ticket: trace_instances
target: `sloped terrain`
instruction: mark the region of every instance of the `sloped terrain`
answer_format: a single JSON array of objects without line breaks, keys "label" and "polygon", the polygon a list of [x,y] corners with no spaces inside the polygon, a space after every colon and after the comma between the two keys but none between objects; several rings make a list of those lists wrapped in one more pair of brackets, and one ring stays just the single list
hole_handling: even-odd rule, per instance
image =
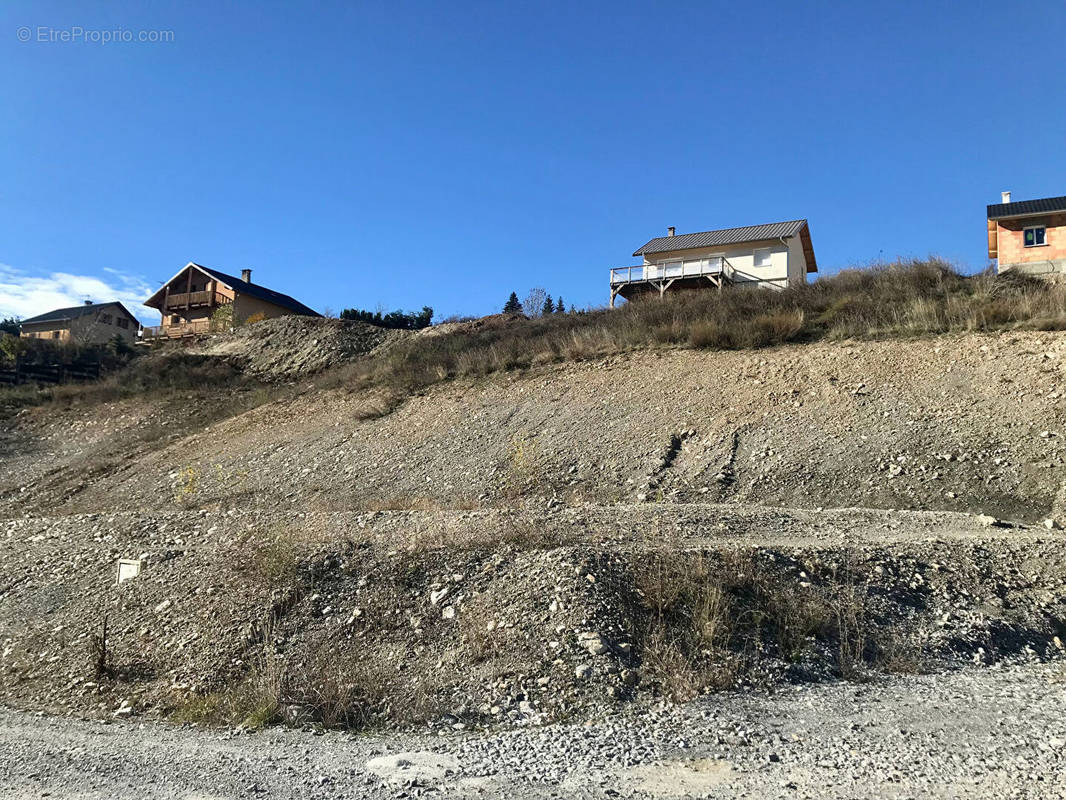
[{"label": "sloped terrain", "polygon": [[[390,410],[307,361],[295,366],[300,381],[281,390],[244,382],[84,405],[33,407],[4,422],[0,454],[0,696],[21,707],[99,715],[158,714],[181,720],[373,726],[428,724],[440,729],[546,723],[726,689],[760,687],[1027,658],[1058,659],[1066,632],[1066,569],[1063,371],[1066,342],[1059,333],[1019,332],[887,341],[830,342],[715,353],[667,348],[439,383]],[[142,559],[143,574],[117,587],[114,573],[119,558]]]},{"label": "sloped terrain", "polygon": [[[830,678],[866,662],[842,663],[842,639],[855,633],[875,665],[915,671],[935,662],[992,662],[1021,655],[1055,657],[1066,638],[1066,542],[1057,530],[988,527],[971,517],[941,512],[812,512],[701,506],[570,509],[556,512],[380,512],[368,514],[134,513],[14,520],[5,524],[0,552],[0,634],[4,645],[0,693],[19,705],[109,716],[119,708],[152,714],[186,713],[197,696],[223,696],[234,687],[274,680],[287,715],[332,724],[430,723],[436,725],[547,722],[621,703],[697,694],[705,684],[722,688]],[[699,648],[685,649],[696,609],[683,606],[678,594],[696,564],[729,562],[741,556],[740,577],[758,575],[758,582],[733,580],[722,616],[764,615],[759,627],[704,645],[721,648],[728,661],[707,665]],[[817,617],[787,649],[773,615],[808,606]],[[143,574],[119,586],[113,585],[118,558],[142,559]],[[733,669],[724,683],[712,668]],[[849,591],[847,607],[834,601]]]},{"label": "sloped terrain", "polygon": [[[981,512],[1035,522],[1063,512],[1066,405],[1063,401],[1066,342],[1058,333],[946,336],[937,339],[788,346],[750,352],[652,352],[440,385],[380,419],[363,419],[374,396],[310,387],[298,397],[260,407],[134,456],[83,488],[66,477],[22,482],[17,472],[3,478],[1,501],[20,510],[127,510],[172,505],[182,471],[196,475],[195,496],[179,491],[190,507],[223,508],[253,498],[258,507],[332,509],[494,506],[539,496],[564,502],[731,502],[810,507],[856,506]],[[70,435],[53,467],[102,446],[83,437],[76,417],[56,420],[39,408],[18,418],[8,446],[26,453],[39,448],[45,436]],[[159,414],[196,414],[196,410],[170,407]]]}]

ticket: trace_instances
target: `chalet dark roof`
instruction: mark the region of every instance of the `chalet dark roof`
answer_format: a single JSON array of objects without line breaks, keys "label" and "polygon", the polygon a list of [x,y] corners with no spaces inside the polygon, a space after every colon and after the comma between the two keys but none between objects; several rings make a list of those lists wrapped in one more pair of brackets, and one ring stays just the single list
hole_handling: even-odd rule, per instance
[{"label": "chalet dark roof", "polygon": [[161,298],[167,285],[187,269],[194,268],[239,293],[258,298],[291,311],[296,314],[316,317],[321,316],[317,312],[288,295],[277,292],[257,284],[245,281],[241,278],[191,262],[189,262],[143,303],[150,307],[161,308],[161,302],[153,303],[157,298]]},{"label": "chalet dark roof", "polygon": [[210,276],[238,292],[249,295],[288,309],[297,314],[317,317],[321,315],[292,297],[272,290],[266,287],[245,281],[241,278],[199,265],[194,265]]},{"label": "chalet dark roof", "polygon": [[88,315],[95,314],[104,309],[119,309],[139,325],[136,319],[120,302],[113,301],[107,303],[87,304],[71,307],[58,309],[26,319],[22,320],[21,324],[47,323],[51,322],[68,321]]},{"label": "chalet dark roof", "polygon": [[677,250],[707,247],[712,247],[764,240],[787,238],[800,232],[808,224],[805,219],[751,226],[716,230],[696,233],[654,238],[632,254],[638,256]]},{"label": "chalet dark roof", "polygon": [[987,205],[987,216],[988,220],[1018,216],[1066,211],[1066,196],[1058,197]]}]

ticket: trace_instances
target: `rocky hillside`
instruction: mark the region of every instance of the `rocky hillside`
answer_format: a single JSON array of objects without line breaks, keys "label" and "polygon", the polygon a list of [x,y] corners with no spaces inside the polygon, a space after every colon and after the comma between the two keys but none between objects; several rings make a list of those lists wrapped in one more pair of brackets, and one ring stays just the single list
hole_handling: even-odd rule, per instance
[{"label": "rocky hillside", "polygon": [[[11,512],[94,512],[174,507],[225,509],[254,501],[257,507],[326,510],[508,506],[537,497],[563,504],[726,502],[815,508],[847,506],[968,511],[1034,522],[1066,512],[1066,373],[1066,339],[1055,333],[1016,333],[870,342],[798,345],[753,351],[704,353],[681,350],[635,353],[598,361],[440,384],[381,418],[375,395],[302,385],[299,393],[198,429],[195,409],[169,398],[159,407],[131,400],[56,416],[48,407],[26,411],[4,432],[8,457],[0,465],[0,500]],[[135,434],[144,427],[157,427],[147,446]],[[96,466],[92,481],[85,481],[85,463]]]},{"label": "rocky hillside", "polygon": [[[441,383],[393,408],[306,359],[279,367],[264,339],[240,362],[231,339],[204,346],[250,373],[290,378],[123,397],[115,401],[27,407],[0,429],[0,697],[16,705],[108,715],[154,712],[183,720],[459,726],[538,722],[600,714],[615,704],[688,698],[711,690],[929,669],[931,665],[1058,657],[1066,634],[1066,445],[1066,342],[1060,334],[1028,332],[902,340],[829,342],[730,352],[661,349]],[[120,587],[114,582],[118,558],[139,560],[143,572]]]}]

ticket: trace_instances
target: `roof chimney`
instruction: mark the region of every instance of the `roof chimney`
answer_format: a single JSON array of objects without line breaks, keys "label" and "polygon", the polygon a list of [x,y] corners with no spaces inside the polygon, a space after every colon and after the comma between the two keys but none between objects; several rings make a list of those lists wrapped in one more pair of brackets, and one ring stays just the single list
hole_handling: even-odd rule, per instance
[{"label": "roof chimney", "polygon": [[83,301],[84,305],[88,306],[93,305],[93,301],[90,299],[86,299]]},{"label": "roof chimney", "polygon": [[251,269],[242,269],[241,277],[243,282],[247,283],[251,283]]},{"label": "roof chimney", "polygon": [[1001,193],[1002,203],[1007,204],[1011,202],[1011,191],[1005,191]]},{"label": "roof chimney", "polygon": [[668,229],[668,237],[672,237],[675,236],[675,232],[676,230],[674,226],[669,226]]}]

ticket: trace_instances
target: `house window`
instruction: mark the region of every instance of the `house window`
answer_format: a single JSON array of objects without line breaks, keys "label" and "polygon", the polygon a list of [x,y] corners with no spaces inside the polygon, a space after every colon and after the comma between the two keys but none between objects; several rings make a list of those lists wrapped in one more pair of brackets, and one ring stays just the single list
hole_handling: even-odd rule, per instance
[{"label": "house window", "polygon": [[129,320],[124,318],[117,318],[115,324],[119,327],[123,329],[129,329]]},{"label": "house window", "polygon": [[754,267],[769,267],[772,263],[772,252],[771,248],[754,249]]},{"label": "house window", "polygon": [[53,339],[57,339],[61,338],[61,331],[55,331],[53,332],[52,333],[52,337]]},{"label": "house window", "polygon": [[1046,244],[1046,226],[1035,226],[1033,227],[1025,228],[1023,233],[1024,237],[1024,247],[1042,246]]},{"label": "house window", "polygon": [[175,325],[179,324],[180,320],[180,319],[179,315],[172,315],[170,319],[170,324]]},{"label": "house window", "polygon": [[100,314],[100,320],[102,324],[111,324],[112,318],[110,314]]}]

